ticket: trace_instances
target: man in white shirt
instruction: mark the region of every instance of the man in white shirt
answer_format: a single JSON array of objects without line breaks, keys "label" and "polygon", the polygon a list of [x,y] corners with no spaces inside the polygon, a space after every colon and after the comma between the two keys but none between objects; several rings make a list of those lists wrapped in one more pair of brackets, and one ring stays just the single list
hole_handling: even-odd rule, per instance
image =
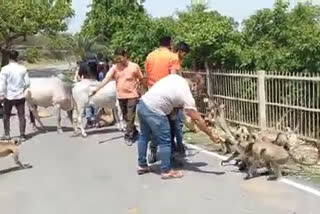
[{"label": "man in white shirt", "polygon": [[25,111],[25,101],[24,92],[27,87],[29,87],[30,83],[28,73],[26,68],[22,65],[17,63],[19,55],[17,51],[13,50],[10,53],[10,60],[9,64],[5,66],[1,69],[0,76],[0,100],[4,102],[4,116],[3,114],[4,131],[5,131],[3,139],[8,140],[10,139],[10,120],[11,112],[14,105],[17,109],[19,120],[20,136],[22,141],[26,140],[25,133],[26,126]]},{"label": "man in white shirt", "polygon": [[143,174],[149,172],[146,158],[147,150],[147,145],[151,136],[160,149],[159,154],[161,162],[161,179],[179,178],[183,177],[183,173],[180,171],[171,170],[171,137],[169,120],[167,116],[171,113],[174,108],[183,108],[188,116],[196,123],[200,130],[201,130],[207,134],[213,142],[218,143],[220,138],[212,133],[207,127],[204,121],[196,109],[195,102],[190,90],[189,83],[182,77],[176,74],[171,74],[156,82],[155,85],[144,95],[143,95],[137,107],[137,111],[140,124],[140,134],[138,144],[138,174]]}]

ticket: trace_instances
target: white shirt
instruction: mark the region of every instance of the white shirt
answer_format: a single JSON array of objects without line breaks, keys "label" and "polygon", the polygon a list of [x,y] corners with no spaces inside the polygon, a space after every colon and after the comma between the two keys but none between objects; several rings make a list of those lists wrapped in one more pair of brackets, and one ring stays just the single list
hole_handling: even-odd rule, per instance
[{"label": "white shirt", "polygon": [[24,98],[24,91],[30,84],[29,76],[27,70],[24,66],[12,61],[10,61],[10,63],[2,68],[0,74],[0,96],[4,96],[5,98],[9,100],[20,99]]},{"label": "white shirt", "polygon": [[187,81],[182,77],[176,74],[171,74],[156,82],[153,86],[146,94],[142,96],[142,100],[150,110],[156,113],[163,115],[167,115],[171,113],[174,108],[196,109],[195,101],[193,97],[189,86]]}]

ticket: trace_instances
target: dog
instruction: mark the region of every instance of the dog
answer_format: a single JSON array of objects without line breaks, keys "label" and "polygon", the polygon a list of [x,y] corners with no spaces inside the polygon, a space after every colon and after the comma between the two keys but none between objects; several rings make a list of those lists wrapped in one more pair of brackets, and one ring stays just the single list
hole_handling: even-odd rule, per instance
[{"label": "dog", "polygon": [[16,164],[22,169],[31,168],[31,165],[29,164],[22,164],[20,160],[19,159],[19,150],[18,146],[22,143],[20,141],[15,139],[16,140],[0,140],[0,158],[3,158],[9,156],[11,153],[13,156],[13,158]]}]

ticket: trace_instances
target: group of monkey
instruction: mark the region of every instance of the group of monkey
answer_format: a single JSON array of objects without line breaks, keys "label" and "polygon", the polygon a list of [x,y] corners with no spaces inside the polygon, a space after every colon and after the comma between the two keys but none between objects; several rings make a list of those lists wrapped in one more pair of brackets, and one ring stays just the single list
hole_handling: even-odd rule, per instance
[{"label": "group of monkey", "polygon": [[239,126],[235,132],[232,132],[225,119],[224,112],[224,105],[221,103],[214,103],[205,117],[208,124],[219,128],[225,133],[222,137],[221,148],[223,154],[232,153],[232,154],[228,159],[221,162],[221,166],[234,160],[240,171],[246,171],[247,174],[245,180],[256,177],[258,168],[263,167],[267,168],[269,172],[273,172],[274,176],[270,176],[269,180],[274,180],[282,177],[282,166],[287,163],[290,157],[290,147],[297,139],[295,133],[289,127],[283,132],[278,133],[276,139],[273,139],[268,136],[264,136],[257,133],[250,133],[246,127]]}]

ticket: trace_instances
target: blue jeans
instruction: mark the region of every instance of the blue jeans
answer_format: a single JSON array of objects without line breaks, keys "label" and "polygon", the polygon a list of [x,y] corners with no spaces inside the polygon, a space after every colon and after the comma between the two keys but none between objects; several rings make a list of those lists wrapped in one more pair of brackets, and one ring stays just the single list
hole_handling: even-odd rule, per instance
[{"label": "blue jeans", "polygon": [[89,106],[85,108],[85,115],[86,119],[92,121],[95,117],[97,113],[97,109],[96,108],[92,106]]},{"label": "blue jeans", "polygon": [[140,100],[137,106],[137,112],[139,119],[140,127],[140,131],[138,143],[138,163],[140,167],[147,167],[147,160],[146,158],[147,154],[148,142],[150,141],[151,135],[153,140],[159,147],[159,157],[161,161],[160,169],[162,173],[166,173],[171,169],[171,165],[170,161],[171,157],[171,139],[170,126],[169,121],[166,115],[161,115],[150,111],[143,101]]},{"label": "blue jeans", "polygon": [[176,139],[176,142],[178,147],[183,145],[183,124],[184,126],[183,122],[184,118],[183,111],[182,109],[178,109],[177,112],[176,120],[174,126],[174,135]]},{"label": "blue jeans", "polygon": [[[171,138],[172,148],[172,152],[181,151],[181,150],[183,147],[183,122],[184,118],[183,109],[178,109],[177,111],[176,120],[172,121],[173,120],[169,120],[169,122],[171,130]],[[151,152],[156,153],[157,151],[157,149],[155,143],[154,144],[152,140],[151,145]],[[170,118],[169,115],[168,118]],[[176,140],[176,144],[175,142]]]}]

